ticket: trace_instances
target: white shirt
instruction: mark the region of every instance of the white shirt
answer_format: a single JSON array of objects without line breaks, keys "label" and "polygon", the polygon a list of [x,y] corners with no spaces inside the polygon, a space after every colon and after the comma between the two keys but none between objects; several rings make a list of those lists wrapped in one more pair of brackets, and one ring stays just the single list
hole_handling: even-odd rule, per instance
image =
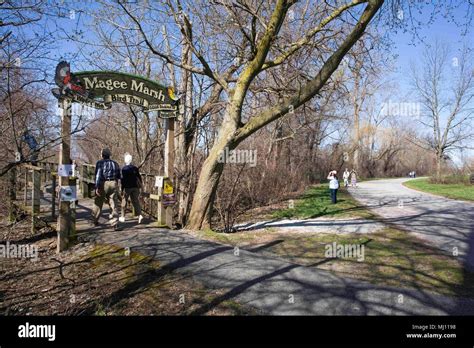
[{"label": "white shirt", "polygon": [[332,177],[329,182],[329,188],[332,189],[338,189],[339,187],[339,183],[337,179],[333,177]]}]

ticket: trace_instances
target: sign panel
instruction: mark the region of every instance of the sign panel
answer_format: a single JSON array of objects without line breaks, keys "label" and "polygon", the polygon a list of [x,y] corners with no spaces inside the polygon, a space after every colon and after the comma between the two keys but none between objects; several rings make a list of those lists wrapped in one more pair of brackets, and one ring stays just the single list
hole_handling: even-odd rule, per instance
[{"label": "sign panel", "polygon": [[75,174],[74,165],[70,164],[60,164],[58,167],[58,176],[63,177],[71,177],[75,176]]},{"label": "sign panel", "polygon": [[61,201],[76,201],[77,199],[77,193],[76,186],[62,186],[60,189],[60,197]]},{"label": "sign panel", "polygon": [[176,201],[174,193],[170,194],[163,194],[162,199],[162,204],[165,206],[173,205]]},{"label": "sign panel", "polygon": [[63,61],[58,64],[56,70],[55,81],[59,88],[54,89],[53,93],[57,98],[66,97],[70,98],[74,101],[99,109],[107,109],[111,107],[111,103],[115,102],[119,103],[136,105],[142,107],[144,112],[153,111],[176,111],[178,108],[178,100],[172,87],[167,87],[159,83],[140,76],[124,73],[109,71],[88,71],[72,73],[68,62]]},{"label": "sign panel", "polygon": [[162,176],[156,176],[155,185],[155,187],[159,187],[162,188],[163,186],[163,181],[164,177]]},{"label": "sign panel", "polygon": [[172,184],[170,180],[167,177],[164,181],[163,191],[163,195],[173,194],[174,193],[174,189]]}]

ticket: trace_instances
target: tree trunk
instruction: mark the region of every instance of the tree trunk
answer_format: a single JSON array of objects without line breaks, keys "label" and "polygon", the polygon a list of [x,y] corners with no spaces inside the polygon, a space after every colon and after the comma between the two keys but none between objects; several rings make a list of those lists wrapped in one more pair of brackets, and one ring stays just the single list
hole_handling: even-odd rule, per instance
[{"label": "tree trunk", "polygon": [[190,213],[188,223],[186,227],[190,229],[200,229],[210,227],[210,221],[212,213],[212,207],[217,189],[218,183],[224,167],[225,161],[221,161],[221,155],[226,149],[233,150],[237,145],[233,137],[237,128],[237,118],[235,114],[239,112],[238,109],[240,107],[232,104],[227,109],[232,111],[227,113],[227,117],[224,118],[222,127],[217,138],[206,159],[201,170]]},{"label": "tree trunk", "polygon": [[[181,90],[184,94],[184,111],[179,120],[179,133],[178,137],[179,145],[177,153],[178,174],[177,178],[178,196],[178,220],[183,226],[186,222],[188,211],[188,197],[191,193],[190,186],[190,170],[192,166],[190,162],[194,158],[190,155],[192,144],[187,143],[186,138],[186,127],[188,122],[193,116],[193,79],[191,71],[184,70],[182,73]],[[185,39],[183,46],[183,64],[191,65],[192,61],[191,48]],[[189,23],[187,37],[191,37],[191,28]]]},{"label": "tree trunk", "polygon": [[436,157],[436,180],[437,182],[441,182],[441,172],[442,156],[438,154]]},{"label": "tree trunk", "polygon": [[215,145],[211,150],[208,157],[205,161],[201,170],[197,187],[195,192],[187,226],[190,229],[198,229],[210,227],[210,222],[212,211],[212,205],[216,192],[218,183],[224,167],[224,163],[220,163],[219,156],[226,147],[230,147],[227,142],[222,142],[222,143]]}]

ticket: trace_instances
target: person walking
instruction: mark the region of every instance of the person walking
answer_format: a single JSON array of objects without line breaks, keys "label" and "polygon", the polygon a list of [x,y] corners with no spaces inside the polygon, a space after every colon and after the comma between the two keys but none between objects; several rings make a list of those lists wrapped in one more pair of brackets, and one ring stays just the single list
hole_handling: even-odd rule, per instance
[{"label": "person walking", "polygon": [[122,201],[121,204],[121,215],[119,219],[120,223],[125,221],[125,212],[128,200],[130,197],[134,210],[135,216],[138,216],[138,223],[141,224],[143,217],[141,214],[141,206],[139,200],[140,190],[143,186],[142,179],[139,172],[138,168],[132,164],[132,157],[130,154],[126,153],[124,157],[125,165],[121,170]]},{"label": "person walking", "polygon": [[329,172],[327,179],[329,180],[329,185],[331,200],[333,204],[336,204],[337,202],[337,192],[339,187],[339,183],[337,175],[337,173],[334,169],[333,171]]},{"label": "person walking", "polygon": [[120,177],[120,168],[117,162],[110,159],[111,155],[110,149],[106,148],[101,151],[102,159],[96,163],[95,174],[95,191],[96,195],[94,201],[94,206],[92,212],[92,222],[94,226],[97,226],[101,213],[104,201],[107,201],[111,210],[110,219],[110,223],[116,231],[118,228],[118,215],[117,211],[118,207],[118,188]]},{"label": "person walking", "polygon": [[350,175],[351,181],[351,186],[353,187],[357,187],[357,174],[355,170],[352,170]]},{"label": "person walking", "polygon": [[349,185],[349,181],[350,173],[347,168],[346,168],[343,174],[344,185],[346,189]]}]

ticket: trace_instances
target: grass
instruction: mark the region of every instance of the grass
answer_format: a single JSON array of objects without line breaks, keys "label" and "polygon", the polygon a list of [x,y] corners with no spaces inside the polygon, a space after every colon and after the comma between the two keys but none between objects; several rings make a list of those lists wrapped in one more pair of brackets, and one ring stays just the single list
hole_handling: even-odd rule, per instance
[{"label": "grass", "polygon": [[[428,245],[406,232],[390,227],[386,227],[379,231],[369,234],[296,233],[288,232],[280,232],[276,229],[268,229],[256,231],[247,231],[228,234],[215,232],[211,230],[201,231],[199,236],[211,240],[249,250],[257,246],[263,246],[264,253],[270,253],[288,261],[309,267],[313,267],[330,271],[341,277],[366,281],[376,285],[415,289],[419,289],[445,295],[471,297],[474,292],[474,274],[466,272],[456,257],[444,254],[434,247]],[[357,257],[344,259],[340,258],[327,258],[325,254],[326,246],[334,242],[338,245],[352,244],[364,246],[364,258],[362,262],[357,261]]]},{"label": "grass", "polygon": [[[415,288],[447,295],[473,296],[474,288],[474,273],[465,273],[462,266],[454,256],[444,255],[438,249],[428,246],[405,232],[387,227],[373,234],[363,236],[351,235],[315,234],[310,236],[290,237],[268,249],[284,258],[303,265],[316,267],[332,271],[341,276],[363,280],[374,284],[407,288]],[[325,258],[325,246],[334,242],[341,245],[348,244],[364,245],[364,260],[360,263],[356,257],[348,259],[332,258]]]},{"label": "grass", "polygon": [[404,185],[410,188],[421,191],[449,198],[470,201],[474,201],[474,185],[460,183],[452,184],[438,184],[430,183],[428,178],[421,178],[419,179],[410,180],[404,183]]},{"label": "grass", "polygon": [[[370,234],[300,233],[274,228],[227,233],[221,233],[209,230],[195,232],[199,237],[225,244],[250,250],[258,246],[265,253],[270,253],[291,262],[306,266],[328,270],[342,277],[358,279],[379,285],[423,290],[446,295],[471,297],[474,292],[474,274],[466,272],[456,257],[444,254],[439,250],[426,244],[409,233],[392,227],[387,227]],[[302,219],[328,216],[332,218],[358,217],[376,219],[376,216],[355,201],[344,188],[339,192],[337,205],[331,204],[326,185],[318,185],[310,188],[300,199],[295,200],[294,209],[281,209],[272,213],[273,218],[295,218]],[[325,246],[334,242],[340,245],[349,244],[364,245],[364,259],[361,263],[355,258],[344,259],[338,258],[327,258],[325,254]]]},{"label": "grass", "polygon": [[320,184],[312,187],[299,199],[294,202],[294,208],[289,208],[278,210],[272,213],[272,218],[278,218],[276,219],[289,218],[302,219],[315,218],[323,216],[334,217],[358,217],[371,219],[375,216],[363,206],[362,206],[354,199],[350,195],[346,189],[342,188],[338,190],[338,200],[337,204],[332,204],[329,195],[329,190],[326,184]]},{"label": "grass", "polygon": [[94,315],[98,316],[119,315],[196,315],[257,315],[262,313],[253,308],[224,297],[228,290],[224,288],[208,289],[201,283],[185,275],[163,271],[160,263],[149,256],[133,251],[127,252],[122,248],[110,245],[92,244],[75,246],[63,253],[57,262],[55,248],[51,247],[54,238],[38,241],[41,258],[35,263],[25,259],[7,259],[0,264],[2,279],[0,283],[0,293],[2,297],[0,304],[0,315]]}]

